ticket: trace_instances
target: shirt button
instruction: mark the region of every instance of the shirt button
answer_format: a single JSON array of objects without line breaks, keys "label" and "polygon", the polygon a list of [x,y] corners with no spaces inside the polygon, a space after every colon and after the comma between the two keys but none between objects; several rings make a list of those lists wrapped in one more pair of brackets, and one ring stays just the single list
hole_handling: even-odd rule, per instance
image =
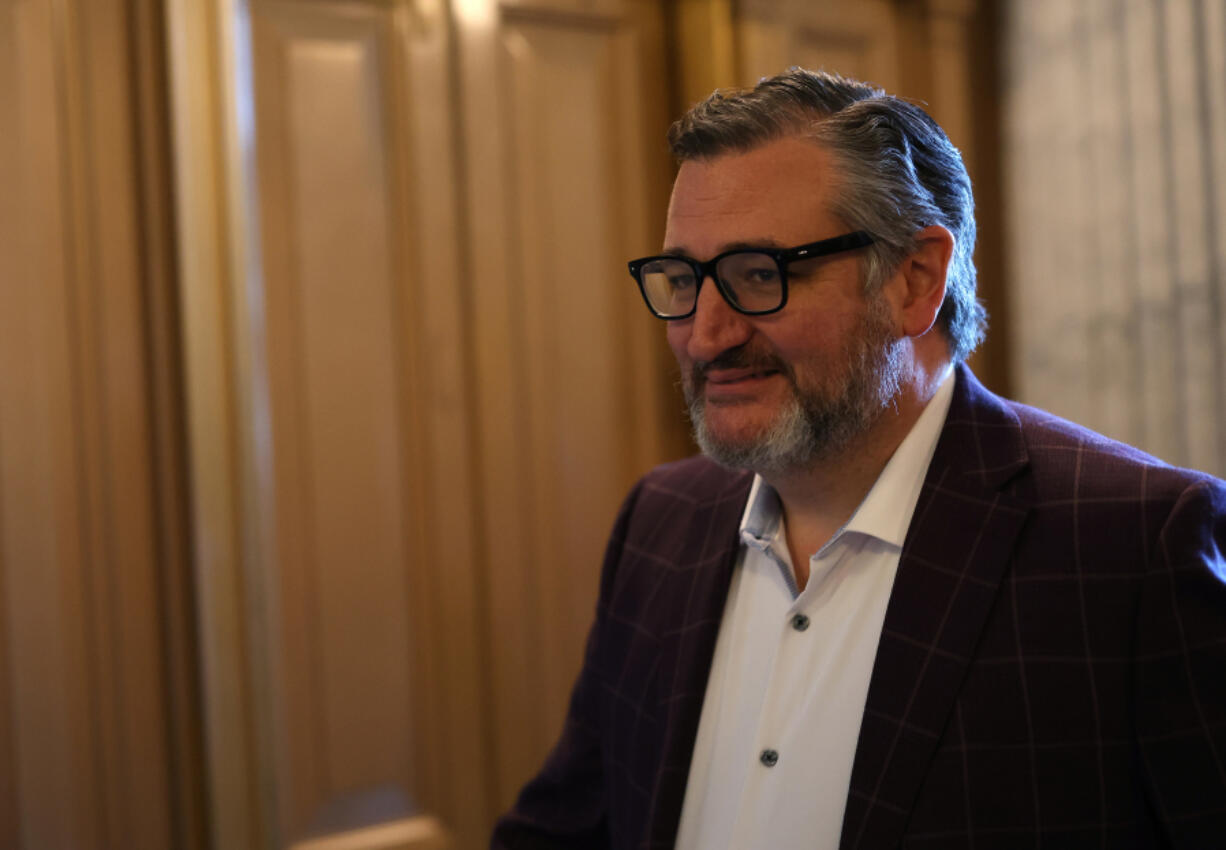
[{"label": "shirt button", "polygon": [[792,618],[791,623],[792,627],[797,631],[804,631],[810,626],[810,619],[806,616],[802,614],[797,614]]},{"label": "shirt button", "polygon": [[762,764],[768,767],[772,767],[777,764],[779,756],[776,750],[770,749],[764,749],[760,755],[760,760]]}]

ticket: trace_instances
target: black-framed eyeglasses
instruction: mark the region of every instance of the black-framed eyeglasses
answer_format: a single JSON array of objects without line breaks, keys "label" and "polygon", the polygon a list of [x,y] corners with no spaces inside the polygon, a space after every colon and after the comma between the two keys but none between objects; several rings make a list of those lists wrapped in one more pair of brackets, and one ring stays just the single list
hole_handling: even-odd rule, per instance
[{"label": "black-framed eyeglasses", "polygon": [[648,307],[655,316],[667,320],[677,320],[689,317],[695,313],[699,289],[706,278],[711,277],[725,300],[734,310],[747,315],[766,315],[781,310],[788,301],[787,271],[791,264],[865,247],[875,242],[873,236],[864,230],[786,249],[739,249],[724,252],[705,262],[678,255],[653,256],[630,261],[628,266]]}]

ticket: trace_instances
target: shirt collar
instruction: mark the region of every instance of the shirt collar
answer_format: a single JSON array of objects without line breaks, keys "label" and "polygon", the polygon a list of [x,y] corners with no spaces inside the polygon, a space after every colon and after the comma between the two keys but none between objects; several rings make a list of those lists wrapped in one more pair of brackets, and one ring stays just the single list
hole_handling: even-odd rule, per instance
[{"label": "shirt collar", "polygon": [[768,549],[777,537],[782,517],[780,500],[776,491],[760,476],[755,474],[746,506],[741,519],[739,530],[741,539],[747,544],[763,550]]},{"label": "shirt collar", "polygon": [[[956,374],[951,368],[912,428],[893,454],[870,490],[849,521],[835,536],[851,531],[874,537],[900,548],[903,544],[923,482],[951,404]],[[741,538],[746,544],[765,550],[776,541],[781,521],[781,504],[777,493],[760,475],[755,475],[739,528]]]},{"label": "shirt collar", "polygon": [[895,451],[869,492],[845,527],[844,531],[854,531],[875,537],[901,548],[906,536],[925,476],[951,404],[955,379],[951,369],[910,431]]}]

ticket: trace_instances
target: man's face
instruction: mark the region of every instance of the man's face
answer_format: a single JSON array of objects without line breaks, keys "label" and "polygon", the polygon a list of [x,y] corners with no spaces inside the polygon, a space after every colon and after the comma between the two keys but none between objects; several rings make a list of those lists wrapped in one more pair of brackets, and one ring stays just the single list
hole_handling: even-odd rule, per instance
[{"label": "man's face", "polygon": [[[704,452],[726,465],[753,469],[765,475],[807,467],[846,448],[851,441],[869,431],[897,391],[904,367],[894,324],[885,298],[864,296],[857,251],[791,265],[788,271],[788,304],[778,313],[754,317],[737,314],[708,279],[700,289],[695,315],[667,325],[668,342],[677,358],[696,436]],[[749,247],[787,248],[843,234],[850,229],[828,212],[834,174],[831,156],[811,142],[793,138],[775,141],[752,151],[682,164],[674,187],[665,236],[665,250],[704,260],[729,249]]]}]

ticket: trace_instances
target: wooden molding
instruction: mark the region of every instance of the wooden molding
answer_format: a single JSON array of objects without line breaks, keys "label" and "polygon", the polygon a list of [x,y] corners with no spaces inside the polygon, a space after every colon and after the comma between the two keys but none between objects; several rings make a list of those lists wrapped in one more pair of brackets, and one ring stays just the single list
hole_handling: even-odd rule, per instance
[{"label": "wooden molding", "polygon": [[675,86],[680,95],[680,103],[674,104],[674,111],[678,114],[704,98],[717,88],[737,85],[740,80],[740,64],[737,52],[737,30],[733,0],[677,0],[672,11],[674,23],[673,34],[675,41],[671,48],[676,54],[678,79]]},{"label": "wooden molding", "polygon": [[179,282],[194,535],[193,557],[200,636],[211,833],[215,847],[242,848],[274,844],[269,756],[262,749],[273,737],[259,733],[259,697],[253,685],[260,625],[251,623],[255,590],[249,580],[255,546],[250,522],[259,506],[250,483],[255,476],[253,434],[239,426],[251,413],[250,328],[245,288],[250,207],[244,206],[244,155],[235,120],[238,113],[234,95],[235,16],[246,14],[242,0],[169,0],[166,11],[174,158]]},{"label": "wooden molding", "polygon": [[320,838],[296,842],[288,850],[449,850],[454,846],[449,835],[436,818],[425,816],[406,819]]},{"label": "wooden molding", "polygon": [[139,183],[140,226],[143,232],[142,281],[148,320],[147,354],[154,477],[161,636],[165,646],[166,708],[170,762],[170,792],[175,846],[181,850],[204,850],[208,829],[205,817],[205,769],[197,635],[192,573],[186,434],[174,229],[174,210],[164,9],[159,0],[136,0],[132,5],[132,77],[138,118],[135,126]]},{"label": "wooden molding", "polygon": [[0,750],[0,783],[7,789],[0,843],[12,847],[99,846],[162,848],[173,842],[163,636],[159,614],[159,514],[149,347],[151,305],[145,284],[150,244],[143,231],[142,162],[132,116],[138,114],[131,5],[115,0],[85,2],[11,1],[0,4],[0,137],[5,138],[0,164],[8,191],[0,215],[13,240],[0,242],[5,273],[0,293],[0,560],[4,664],[0,686],[4,727],[13,734]]}]

